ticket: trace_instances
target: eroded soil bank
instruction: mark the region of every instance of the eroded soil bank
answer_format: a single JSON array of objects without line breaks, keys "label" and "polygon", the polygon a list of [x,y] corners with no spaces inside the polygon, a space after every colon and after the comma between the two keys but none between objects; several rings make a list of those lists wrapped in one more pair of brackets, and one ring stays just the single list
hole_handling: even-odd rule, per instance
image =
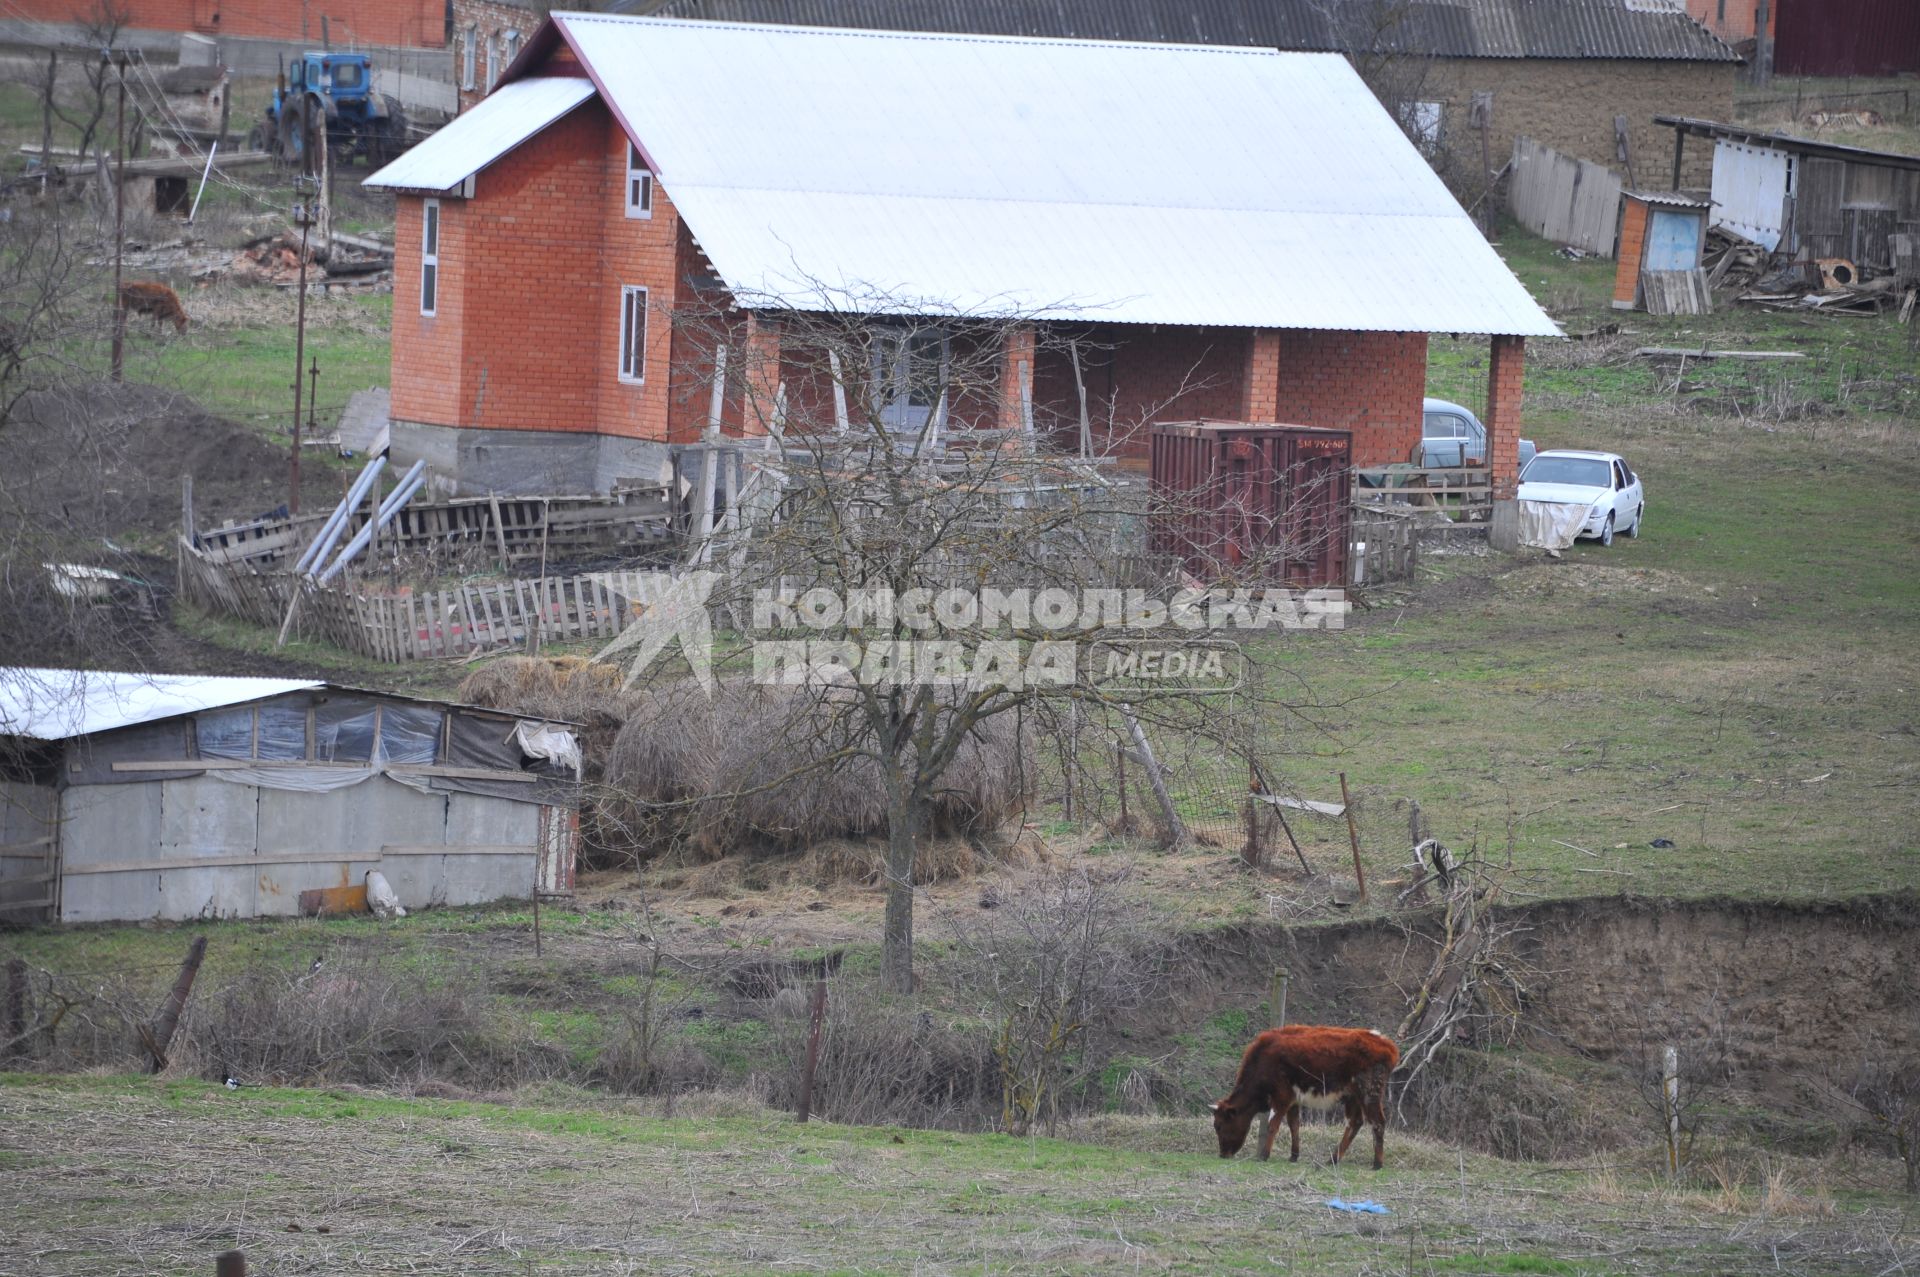
[{"label": "eroded soil bank", "polygon": [[[1517,1043],[1536,1050],[1637,1068],[1648,1049],[1670,1042],[1711,1063],[1728,1084],[1773,1104],[1802,1104],[1819,1083],[1846,1085],[1861,1060],[1920,1060],[1920,895],[1901,893],[1832,902],[1671,901],[1624,897],[1553,902],[1505,910],[1502,919],[1523,926],[1512,944],[1514,974],[1524,990]],[[1396,919],[1317,927],[1252,926],[1210,933],[1182,946],[1183,993],[1194,1010],[1259,1002],[1277,967],[1289,970],[1289,1020],[1368,1024],[1392,1031],[1433,960],[1436,918],[1424,918],[1411,928]]]}]

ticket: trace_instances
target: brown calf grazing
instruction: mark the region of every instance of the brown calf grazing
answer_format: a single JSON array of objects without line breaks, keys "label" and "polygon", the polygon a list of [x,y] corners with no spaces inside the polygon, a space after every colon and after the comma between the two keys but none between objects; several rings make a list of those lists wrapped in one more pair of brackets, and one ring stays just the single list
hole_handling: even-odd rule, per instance
[{"label": "brown calf grazing", "polygon": [[1400,1058],[1396,1044],[1376,1031],[1349,1028],[1297,1025],[1263,1032],[1248,1046],[1232,1093],[1211,1107],[1221,1158],[1231,1158],[1244,1146],[1254,1116],[1265,1117],[1258,1150],[1261,1161],[1269,1159],[1280,1119],[1285,1118],[1291,1135],[1291,1161],[1299,1161],[1299,1105],[1304,1103],[1319,1107],[1343,1106],[1349,1123],[1332,1159],[1337,1164],[1345,1156],[1364,1119],[1373,1129],[1375,1170],[1383,1166],[1386,1085]]},{"label": "brown calf grazing", "polygon": [[131,312],[153,316],[158,324],[171,321],[178,331],[185,331],[189,324],[189,318],[175,290],[165,284],[150,282],[130,281],[122,284],[120,291],[120,301],[123,308]]}]

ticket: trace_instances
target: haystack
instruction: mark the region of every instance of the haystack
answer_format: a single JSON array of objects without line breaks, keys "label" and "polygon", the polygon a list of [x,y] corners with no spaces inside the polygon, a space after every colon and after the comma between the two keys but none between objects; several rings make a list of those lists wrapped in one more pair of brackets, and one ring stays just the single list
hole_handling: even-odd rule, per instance
[{"label": "haystack", "polygon": [[[608,783],[654,813],[645,837],[654,844],[677,843],[710,856],[750,847],[793,849],[832,839],[882,838],[887,832],[887,801],[879,769],[872,759],[855,753],[870,739],[848,688],[764,685],[733,678],[719,683],[710,698],[691,682],[656,691],[633,707],[606,764]],[[1033,788],[1032,753],[1015,714],[1005,713],[981,721],[941,777],[932,806],[930,835],[986,836],[1022,813]]]},{"label": "haystack", "polygon": [[578,736],[585,760],[585,777],[590,783],[602,780],[612,744],[641,695],[622,691],[623,669],[577,656],[534,657],[509,655],[481,665],[461,683],[455,696],[464,703],[536,717],[565,720],[579,724]]}]

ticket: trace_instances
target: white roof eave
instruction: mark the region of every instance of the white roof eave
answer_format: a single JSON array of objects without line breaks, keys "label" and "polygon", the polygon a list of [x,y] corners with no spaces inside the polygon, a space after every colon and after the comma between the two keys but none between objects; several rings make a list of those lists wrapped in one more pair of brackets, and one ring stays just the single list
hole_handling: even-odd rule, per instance
[{"label": "white roof eave", "polygon": [[188,676],[17,667],[0,669],[0,735],[52,742],[325,686],[324,682],[309,680]]},{"label": "white roof eave", "polygon": [[591,80],[570,76],[528,77],[500,85],[471,109],[363,181],[367,188],[448,193],[594,96],[596,91]]}]

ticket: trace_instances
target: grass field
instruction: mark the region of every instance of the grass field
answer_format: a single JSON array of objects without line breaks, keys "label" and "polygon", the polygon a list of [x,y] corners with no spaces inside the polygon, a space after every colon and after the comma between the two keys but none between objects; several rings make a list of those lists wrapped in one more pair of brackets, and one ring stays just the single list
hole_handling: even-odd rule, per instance
[{"label": "grass field", "polygon": [[[1846,1164],[1774,1159],[1746,1187],[1732,1170],[1672,1188],[1609,1166],[1545,1167],[1495,1162],[1389,1133],[1387,1170],[1323,1165],[1335,1130],[1317,1125],[1304,1130],[1302,1163],[1217,1160],[1204,1119],[1105,1121],[1078,1132],[1079,1142],[794,1123],[743,1098],[708,1097],[676,1118],[633,1104],[557,1094],[504,1104],[395,1098],[352,1091],[227,1090],[202,1083],[0,1077],[0,1162],[13,1208],[0,1222],[0,1267],[39,1273],[205,1273],[215,1253],[240,1246],[256,1271],[467,1273],[940,1273],[1269,1272],[1625,1274],[1897,1272],[1920,1261],[1908,1214],[1879,1188],[1857,1183]],[[1334,1198],[1380,1202],[1386,1215],[1340,1213],[1324,1204]]]}]

